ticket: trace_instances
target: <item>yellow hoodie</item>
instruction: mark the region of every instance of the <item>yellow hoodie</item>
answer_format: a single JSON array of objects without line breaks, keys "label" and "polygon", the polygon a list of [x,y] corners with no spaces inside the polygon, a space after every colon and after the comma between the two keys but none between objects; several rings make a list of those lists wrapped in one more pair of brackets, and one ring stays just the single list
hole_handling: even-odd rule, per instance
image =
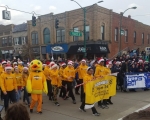
[{"label": "yellow hoodie", "polygon": [[[89,81],[93,80],[93,75],[86,74],[83,79],[83,83],[85,83]],[[86,92],[86,84],[83,85],[84,89],[85,94]]]},{"label": "yellow hoodie", "polygon": [[15,90],[13,89],[17,90],[17,86],[16,79],[14,75],[15,74],[10,73],[12,74],[7,74],[5,71],[3,74],[2,72],[1,79],[1,88],[3,92],[10,91]]},{"label": "yellow hoodie", "polygon": [[59,75],[61,80],[65,80],[67,79],[63,76],[64,72],[64,68],[60,67],[59,71]]},{"label": "yellow hoodie", "polygon": [[86,75],[88,66],[87,65],[83,65],[81,64],[76,70],[77,73],[78,71],[79,79],[84,79],[82,78]]},{"label": "yellow hoodie", "polygon": [[21,73],[23,70],[23,66],[22,65],[18,65],[19,72]]},{"label": "yellow hoodie", "polygon": [[17,86],[21,86],[22,88],[23,84],[23,80],[22,75],[21,73],[14,73],[15,79],[16,77]]},{"label": "yellow hoodie", "polygon": [[47,66],[46,65],[43,72],[46,78],[46,80],[50,80],[50,75],[49,77],[50,72],[50,68]]},{"label": "yellow hoodie", "polygon": [[105,75],[106,75],[106,68],[105,67],[100,65],[96,65],[95,74],[94,75],[97,79],[97,77],[101,77]]},{"label": "yellow hoodie", "polygon": [[67,79],[65,80],[72,82],[75,77],[75,71],[73,67],[69,68],[68,65],[64,70],[63,77]]},{"label": "yellow hoodie", "polygon": [[60,83],[59,71],[58,70],[54,70],[52,69],[50,74],[51,74],[50,78],[51,76],[51,84],[54,85],[58,86],[59,88],[61,86]]},{"label": "yellow hoodie", "polygon": [[23,82],[23,86],[24,88],[27,84],[27,80],[29,75],[24,73],[22,74]]}]

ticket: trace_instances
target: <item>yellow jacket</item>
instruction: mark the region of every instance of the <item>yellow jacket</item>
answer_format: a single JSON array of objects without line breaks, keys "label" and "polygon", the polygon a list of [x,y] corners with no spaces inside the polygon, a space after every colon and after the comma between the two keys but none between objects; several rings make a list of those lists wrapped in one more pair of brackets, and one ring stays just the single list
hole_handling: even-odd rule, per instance
[{"label": "yellow jacket", "polygon": [[23,82],[22,86],[25,87],[27,84],[27,80],[29,75],[27,74],[22,73],[24,74],[22,74]]},{"label": "yellow jacket", "polygon": [[49,77],[50,72],[50,68],[47,66],[46,65],[43,72],[46,78],[46,80],[50,80],[50,75]]},{"label": "yellow jacket", "polygon": [[59,75],[61,80],[65,80],[67,79],[63,76],[64,72],[64,68],[60,67],[59,71]]},{"label": "yellow jacket", "polygon": [[75,77],[75,71],[73,67],[69,68],[68,65],[64,70],[63,77],[67,79],[65,80],[72,82]]},{"label": "yellow jacket", "polygon": [[86,83],[83,85],[84,89],[85,94],[86,92],[86,84],[87,82],[93,80],[93,75],[86,74],[83,78],[83,83]]},{"label": "yellow jacket", "polygon": [[77,73],[78,71],[79,79],[84,79],[82,78],[86,75],[88,66],[86,65],[83,66],[82,63],[76,70]]},{"label": "yellow jacket", "polygon": [[2,72],[1,79],[1,88],[3,92],[10,91],[14,90],[15,88],[17,91],[17,86],[16,79],[14,75],[15,74],[10,73],[12,74],[7,74],[5,71],[3,74]]},{"label": "yellow jacket", "polygon": [[[0,78],[2,74],[3,72],[4,74],[4,70],[1,66],[0,69]],[[1,77],[0,79],[0,88],[1,86]]]},{"label": "yellow jacket", "polygon": [[20,73],[14,73],[15,79],[16,77],[17,86],[23,86],[23,81],[22,74]]},{"label": "yellow jacket", "polygon": [[22,65],[18,65],[19,72],[21,73],[23,70],[23,66]]},{"label": "yellow jacket", "polygon": [[48,93],[46,79],[44,74],[42,73],[44,72],[40,72],[36,71],[38,72],[30,72],[27,82],[27,87],[26,85],[28,93],[37,94],[42,94],[42,92],[45,92],[47,94]]},{"label": "yellow jacket", "polygon": [[98,65],[96,65],[95,74],[94,75],[97,79],[97,77],[101,77],[107,75],[107,72],[106,67]]},{"label": "yellow jacket", "polygon": [[59,70],[53,70],[52,68],[50,75],[51,73],[51,84],[54,85],[58,86],[59,88],[61,85],[61,81],[59,75]]}]

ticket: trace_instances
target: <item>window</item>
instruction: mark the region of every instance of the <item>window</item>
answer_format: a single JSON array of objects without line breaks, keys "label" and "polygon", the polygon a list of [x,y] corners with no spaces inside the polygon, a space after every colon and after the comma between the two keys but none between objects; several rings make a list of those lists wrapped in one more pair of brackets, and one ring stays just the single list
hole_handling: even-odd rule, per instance
[{"label": "window", "polygon": [[65,30],[63,29],[58,29],[57,32],[57,42],[56,40],[57,43],[62,42],[66,41],[65,40]]},{"label": "window", "polygon": [[9,37],[8,46],[12,46],[12,41],[11,37]]},{"label": "window", "polygon": [[128,30],[125,30],[125,42],[128,42]]},{"label": "window", "polygon": [[2,39],[2,46],[7,46],[7,38],[5,37],[3,38]]},{"label": "window", "polygon": [[118,28],[115,28],[115,41],[118,41]]},{"label": "window", "polygon": [[21,45],[22,45],[22,37],[19,37],[18,44]]},{"label": "window", "polygon": [[101,40],[104,40],[105,38],[105,26],[103,24],[101,27]]},{"label": "window", "polygon": [[148,44],[150,44],[150,34],[147,35]]},{"label": "window", "polygon": [[21,37],[22,43],[22,45],[25,45],[26,43],[26,37]]},{"label": "window", "polygon": [[44,44],[46,44],[50,43],[50,30],[47,28],[45,28],[43,32],[44,40]]},{"label": "window", "polygon": [[[73,37],[73,41],[78,41],[79,39],[79,37],[75,36]],[[73,28],[74,32],[79,32],[77,27],[75,27]]]},{"label": "window", "polygon": [[37,32],[33,32],[31,36],[32,36],[32,45],[37,45],[38,43],[38,33]]},{"label": "window", "polygon": [[134,43],[136,43],[136,31],[134,31]]},{"label": "window", "polygon": [[142,44],[144,44],[144,33],[142,33]]},{"label": "window", "polygon": [[14,38],[14,45],[19,45],[18,42],[19,42],[19,38]]},{"label": "window", "polygon": [[88,26],[87,25],[85,29],[86,33],[85,39],[88,40],[90,39],[89,35],[90,27]]}]

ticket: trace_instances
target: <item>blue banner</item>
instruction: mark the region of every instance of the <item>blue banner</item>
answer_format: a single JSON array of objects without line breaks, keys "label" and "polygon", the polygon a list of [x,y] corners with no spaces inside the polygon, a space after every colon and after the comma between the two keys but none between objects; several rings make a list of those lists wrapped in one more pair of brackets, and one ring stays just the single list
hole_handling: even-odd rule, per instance
[{"label": "blue banner", "polygon": [[125,79],[125,87],[128,89],[145,88],[150,88],[150,73],[127,73]]}]

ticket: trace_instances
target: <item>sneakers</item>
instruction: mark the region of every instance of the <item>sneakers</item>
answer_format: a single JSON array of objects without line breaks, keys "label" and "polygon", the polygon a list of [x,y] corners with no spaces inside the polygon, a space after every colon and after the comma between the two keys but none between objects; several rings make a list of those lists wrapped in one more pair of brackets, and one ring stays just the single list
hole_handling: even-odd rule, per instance
[{"label": "sneakers", "polygon": [[36,113],[41,114],[42,114],[42,111],[40,111]]},{"label": "sneakers", "polygon": [[30,113],[33,113],[33,109],[30,109]]},{"label": "sneakers", "polygon": [[93,113],[94,116],[100,116],[100,113]]},{"label": "sneakers", "polygon": [[77,101],[73,100],[73,104],[76,104],[76,102]]},{"label": "sneakers", "polygon": [[59,106],[61,105],[57,102],[55,102],[56,107],[57,106]]},{"label": "sneakers", "polygon": [[62,99],[66,100],[70,97],[66,96]]},{"label": "sneakers", "polygon": [[82,112],[86,112],[86,110],[84,109],[79,108],[80,111]]},{"label": "sneakers", "polygon": [[103,105],[99,105],[97,106],[103,109],[106,107]]},{"label": "sneakers", "polygon": [[106,109],[110,108],[106,105],[104,105],[104,108]]}]

